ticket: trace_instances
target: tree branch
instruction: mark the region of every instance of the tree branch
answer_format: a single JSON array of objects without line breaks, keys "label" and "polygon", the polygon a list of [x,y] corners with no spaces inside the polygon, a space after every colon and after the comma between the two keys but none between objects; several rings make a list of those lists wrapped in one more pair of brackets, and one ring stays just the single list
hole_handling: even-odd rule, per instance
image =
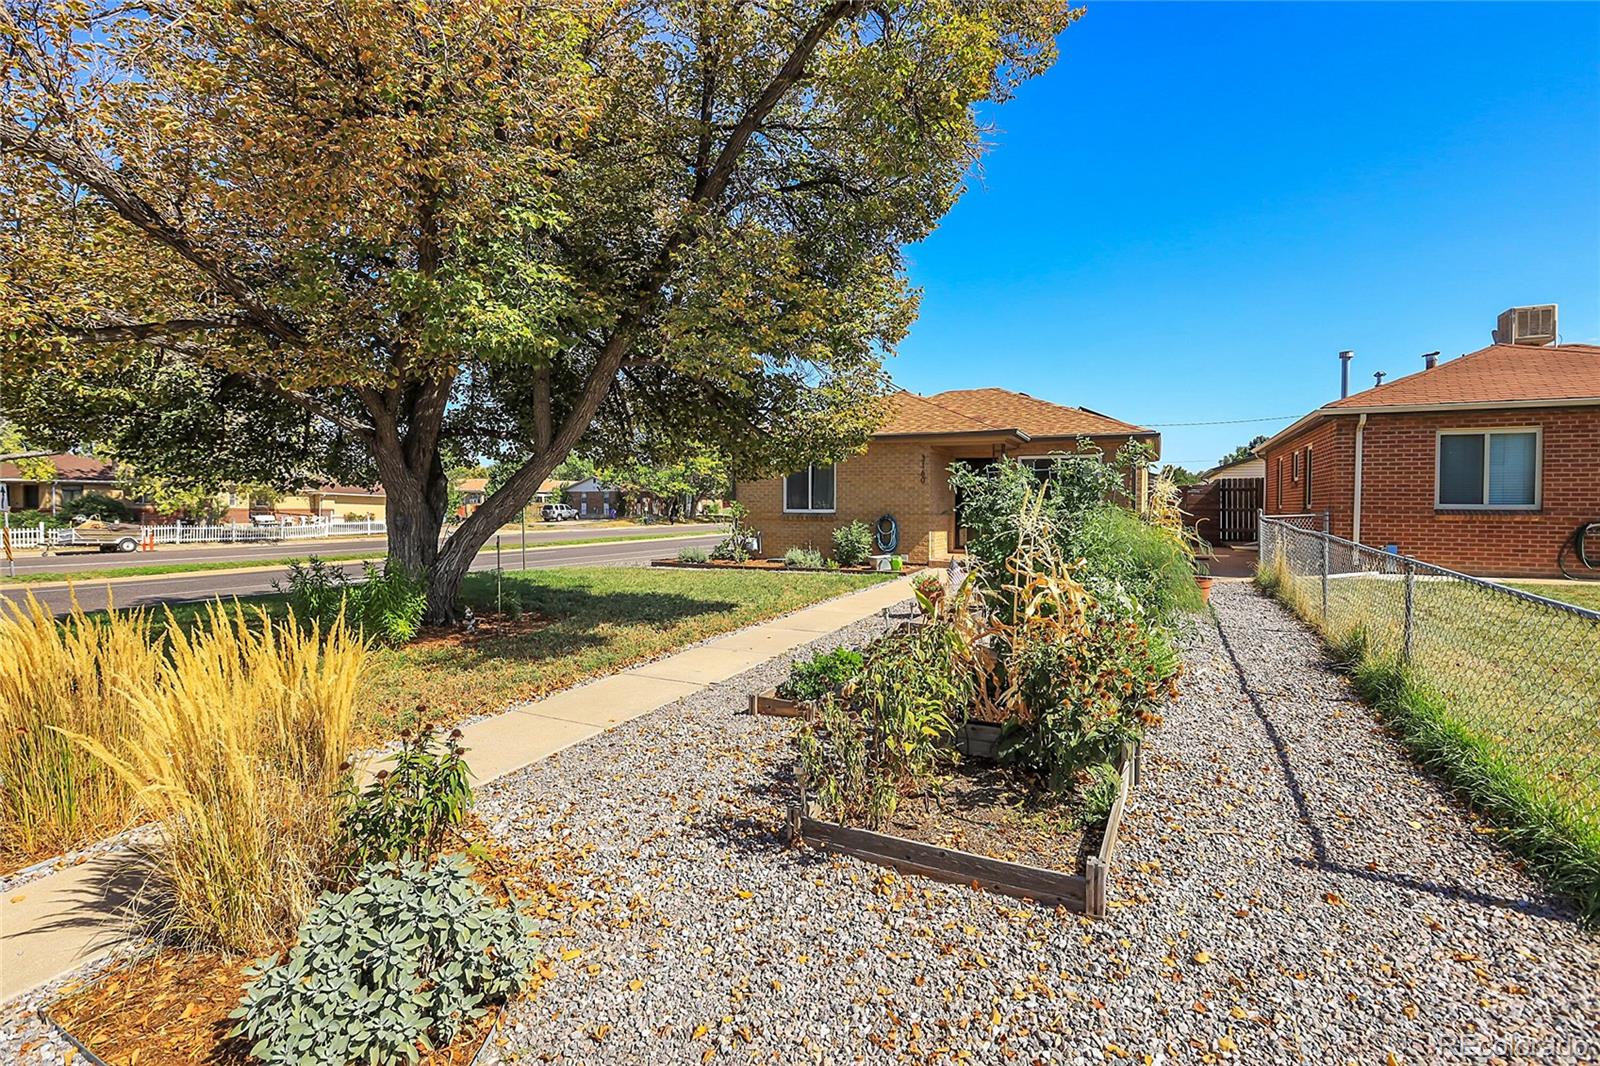
[{"label": "tree branch", "polygon": [[58,168],[69,177],[98,194],[126,221],[191,263],[207,278],[235,301],[253,328],[278,341],[299,345],[304,339],[300,330],[262,300],[247,284],[217,258],[200,248],[180,226],[166,218],[100,157],[77,144],[21,125],[9,117],[0,119],[0,147],[33,157]]},{"label": "tree branch", "polygon": [[83,326],[54,326],[58,331],[75,339],[97,344],[170,338],[190,333],[251,328],[250,324],[238,315],[220,318],[184,318],[150,322],[117,322]]}]

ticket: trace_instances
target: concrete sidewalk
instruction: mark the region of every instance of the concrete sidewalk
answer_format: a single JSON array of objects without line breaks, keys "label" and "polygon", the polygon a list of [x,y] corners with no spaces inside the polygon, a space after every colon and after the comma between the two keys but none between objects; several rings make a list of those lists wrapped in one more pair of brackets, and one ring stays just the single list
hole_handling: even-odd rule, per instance
[{"label": "concrete sidewalk", "polygon": [[[565,748],[743,672],[845,626],[871,616],[911,595],[909,578],[889,582],[719,636],[681,652],[550,695],[464,727],[464,743],[476,782],[481,784],[525,767]],[[126,906],[138,896],[142,881],[128,851],[104,853],[16,888],[0,906],[0,1002],[10,1001],[128,943]]]}]

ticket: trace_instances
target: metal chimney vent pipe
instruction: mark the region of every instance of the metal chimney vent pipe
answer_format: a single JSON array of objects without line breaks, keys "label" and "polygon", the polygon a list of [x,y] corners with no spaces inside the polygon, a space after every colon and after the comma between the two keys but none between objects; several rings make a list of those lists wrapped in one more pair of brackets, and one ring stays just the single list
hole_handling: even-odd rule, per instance
[{"label": "metal chimney vent pipe", "polygon": [[1425,370],[1433,370],[1437,365],[1439,354],[1438,350],[1429,353],[1425,353],[1423,357],[1425,364]]},{"label": "metal chimney vent pipe", "polygon": [[1348,397],[1349,393],[1349,379],[1350,365],[1354,353],[1350,349],[1339,352],[1339,358],[1341,362],[1341,399]]},{"label": "metal chimney vent pipe", "polygon": [[1374,375],[1376,385],[1380,387],[1383,382],[1383,378],[1385,377],[1385,372],[1381,371],[1376,371]]}]

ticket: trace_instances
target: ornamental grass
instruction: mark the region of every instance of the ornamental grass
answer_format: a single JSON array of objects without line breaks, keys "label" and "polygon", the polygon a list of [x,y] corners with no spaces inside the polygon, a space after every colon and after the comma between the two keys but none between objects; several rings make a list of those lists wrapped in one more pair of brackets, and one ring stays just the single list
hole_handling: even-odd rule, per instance
[{"label": "ornamental grass", "polygon": [[290,620],[274,623],[263,614],[212,604],[204,624],[191,629],[168,625],[169,649],[154,684],[128,689],[133,719],[122,735],[109,743],[86,734],[75,737],[87,751],[106,761],[133,792],[142,814],[161,825],[161,842],[148,853],[161,894],[163,933],[170,939],[242,954],[268,950],[293,931],[311,907],[334,858],[339,813],[347,799],[348,755],[357,685],[367,658],[367,645],[340,624],[323,633]]},{"label": "ornamental grass", "polygon": [[66,622],[59,622],[30,595],[23,603],[0,602],[0,862],[6,869],[90,842],[126,827],[134,809],[131,790],[106,764],[66,736],[70,732],[111,748],[120,748],[135,718],[131,692],[150,690],[161,670],[162,648],[143,612],[111,612],[90,620],[76,605]]}]

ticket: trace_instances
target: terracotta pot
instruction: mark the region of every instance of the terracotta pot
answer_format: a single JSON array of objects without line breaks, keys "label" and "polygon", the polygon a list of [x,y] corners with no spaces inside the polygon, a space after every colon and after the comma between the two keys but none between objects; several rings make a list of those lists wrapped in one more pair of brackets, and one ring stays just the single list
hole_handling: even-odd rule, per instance
[{"label": "terracotta pot", "polygon": [[1201,594],[1203,603],[1209,604],[1214,577],[1197,575],[1195,580]]}]

